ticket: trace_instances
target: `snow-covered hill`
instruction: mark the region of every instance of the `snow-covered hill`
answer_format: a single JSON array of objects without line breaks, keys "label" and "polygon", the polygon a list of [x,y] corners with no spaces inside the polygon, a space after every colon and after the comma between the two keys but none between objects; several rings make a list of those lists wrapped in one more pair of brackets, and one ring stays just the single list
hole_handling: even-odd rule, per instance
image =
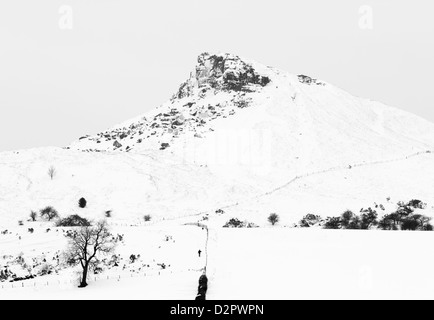
[{"label": "snow-covered hill", "polygon": [[199,56],[197,65],[187,81],[183,83],[171,99],[166,103],[148,113],[94,136],[86,137],[72,144],[73,149],[84,150],[142,152],[161,149],[163,154],[175,154],[189,163],[206,165],[222,174],[236,176],[245,173],[273,177],[273,183],[303,172],[330,168],[334,166],[397,158],[434,148],[434,125],[412,114],[365,99],[357,98],[330,84],[302,75],[296,76],[229,54],[212,54],[205,53]]},{"label": "snow-covered hill", "polygon": [[[247,215],[253,211],[267,215],[257,211],[274,208],[284,215],[283,209],[300,202],[294,197],[294,184],[301,183],[304,178],[329,173],[330,179],[321,182],[322,191],[305,188],[299,199],[308,198],[312,208],[322,206],[315,199],[325,199],[337,210],[351,205],[352,195],[343,196],[342,189],[336,188],[335,171],[358,168],[351,190],[365,196],[361,197],[367,206],[386,197],[407,195],[408,199],[395,199],[406,201],[415,196],[411,173],[393,187],[388,183],[405,171],[418,172],[420,189],[426,190],[428,198],[432,171],[432,154],[426,152],[434,149],[434,125],[412,114],[365,99],[357,98],[326,82],[301,75],[292,75],[231,54],[203,54],[199,56],[197,65],[190,76],[168,102],[147,113],[99,134],[82,138],[65,148],[44,148],[0,153],[0,223],[27,219],[29,212],[50,205],[59,210],[62,215],[77,213],[91,217],[103,217],[106,211],[113,211],[113,216],[120,221],[141,221],[145,214],[151,214],[155,221],[215,212],[218,208],[229,207],[241,210],[240,215]],[[80,197],[85,197],[89,204],[87,209],[79,210],[76,203]],[[46,174],[50,166],[57,168],[54,180]],[[376,170],[369,165],[382,163],[388,168]],[[378,176],[383,177],[380,187],[372,186],[371,181],[378,180]],[[296,209],[297,215],[307,214],[301,207]],[[403,161],[412,156],[417,157],[411,161]],[[360,198],[354,205],[360,206]]]}]

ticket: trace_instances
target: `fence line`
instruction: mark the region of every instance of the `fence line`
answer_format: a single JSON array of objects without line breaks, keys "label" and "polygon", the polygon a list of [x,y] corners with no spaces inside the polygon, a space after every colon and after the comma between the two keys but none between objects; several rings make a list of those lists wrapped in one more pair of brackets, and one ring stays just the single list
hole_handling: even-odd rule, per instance
[{"label": "fence line", "polygon": [[207,225],[197,222],[199,223],[186,223],[183,225],[190,226],[196,226],[201,228],[206,231],[205,250],[205,265],[203,269],[201,270],[204,271],[206,273],[208,262],[208,251],[209,233],[209,228]]},{"label": "fence line", "polygon": [[[90,275],[89,274],[87,282],[93,282],[105,280],[115,280],[119,281],[123,279],[138,278],[155,277],[167,275],[183,273],[190,272],[199,272],[202,270],[188,269],[186,270],[180,270],[176,271],[170,270],[165,270],[145,272],[130,272],[106,274]],[[72,277],[69,279],[42,279],[45,277],[41,277],[36,280],[27,280],[12,282],[0,282],[0,289],[16,289],[25,288],[40,287],[67,286],[72,286],[70,287],[78,286],[79,282],[79,279],[73,279]]]}]

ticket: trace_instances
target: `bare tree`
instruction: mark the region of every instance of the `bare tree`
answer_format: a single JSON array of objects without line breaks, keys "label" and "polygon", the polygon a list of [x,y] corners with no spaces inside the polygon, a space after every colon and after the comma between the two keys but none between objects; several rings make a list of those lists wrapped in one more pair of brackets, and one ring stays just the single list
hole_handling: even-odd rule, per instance
[{"label": "bare tree", "polygon": [[268,220],[273,226],[277,223],[279,222],[280,218],[276,213],[272,213],[268,218]]},{"label": "bare tree", "polygon": [[53,207],[49,206],[40,211],[40,215],[41,217],[46,219],[49,221],[50,221],[55,218],[59,217],[59,215],[58,213]]},{"label": "bare tree", "polygon": [[54,166],[51,166],[48,170],[48,174],[51,179],[52,181],[56,173],[56,170]]},{"label": "bare tree", "polygon": [[31,211],[30,215],[30,219],[31,218],[33,222],[36,221],[37,215],[38,214],[34,211]]},{"label": "bare tree", "polygon": [[112,236],[108,229],[106,222],[104,221],[98,223],[94,226],[82,227],[77,231],[68,234],[69,242],[67,251],[65,253],[68,265],[76,265],[80,264],[83,270],[83,271],[79,287],[83,288],[88,285],[86,281],[89,270],[95,267],[98,262],[98,257],[102,255],[107,255],[114,251],[115,246],[112,240]]}]

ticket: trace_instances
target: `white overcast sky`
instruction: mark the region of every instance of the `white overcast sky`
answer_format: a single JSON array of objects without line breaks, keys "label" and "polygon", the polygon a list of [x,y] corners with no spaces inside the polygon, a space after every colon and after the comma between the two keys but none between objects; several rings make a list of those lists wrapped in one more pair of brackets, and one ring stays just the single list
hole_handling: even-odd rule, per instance
[{"label": "white overcast sky", "polygon": [[[434,122],[434,93],[432,76],[434,72],[434,4],[428,0],[223,0],[37,0],[0,0],[0,151],[53,145],[64,146],[83,135],[96,133],[118,123],[140,114],[168,100],[193,69],[198,54],[205,51],[230,52],[297,74],[302,73],[328,81],[355,95],[373,99],[414,113]],[[360,14],[359,10],[362,5],[370,5],[373,11],[373,30],[364,30],[359,27]],[[72,9],[72,29],[61,29],[58,22],[66,16],[58,10],[65,5]]]}]

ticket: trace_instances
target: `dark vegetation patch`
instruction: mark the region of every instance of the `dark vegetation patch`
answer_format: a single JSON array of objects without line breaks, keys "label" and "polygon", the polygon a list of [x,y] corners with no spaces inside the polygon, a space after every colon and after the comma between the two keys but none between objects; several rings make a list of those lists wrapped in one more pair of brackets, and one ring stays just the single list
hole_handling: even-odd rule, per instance
[{"label": "dark vegetation patch", "polygon": [[240,220],[236,218],[232,218],[222,227],[227,228],[257,228],[258,226],[253,223],[250,223],[246,221],[240,221]]},{"label": "dark vegetation patch", "polygon": [[86,208],[87,204],[87,200],[86,199],[82,197],[81,199],[80,197],[78,204],[80,208]]},{"label": "dark vegetation patch", "polygon": [[398,202],[397,209],[393,212],[379,218],[378,209],[385,210],[384,206],[376,204],[374,209],[370,207],[366,209],[362,208],[358,215],[349,210],[346,211],[339,216],[329,217],[325,219],[317,215],[309,214],[304,217],[300,221],[295,227],[307,228],[317,226],[327,229],[367,230],[375,229],[386,230],[401,230],[424,231],[433,231],[434,227],[431,223],[431,218],[414,211],[419,210],[424,210],[427,205],[422,201],[414,199],[406,203],[402,202]]},{"label": "dark vegetation patch", "polygon": [[83,218],[78,215],[71,215],[71,216],[59,220],[56,224],[57,227],[76,227],[91,226],[91,224],[87,219]]}]

